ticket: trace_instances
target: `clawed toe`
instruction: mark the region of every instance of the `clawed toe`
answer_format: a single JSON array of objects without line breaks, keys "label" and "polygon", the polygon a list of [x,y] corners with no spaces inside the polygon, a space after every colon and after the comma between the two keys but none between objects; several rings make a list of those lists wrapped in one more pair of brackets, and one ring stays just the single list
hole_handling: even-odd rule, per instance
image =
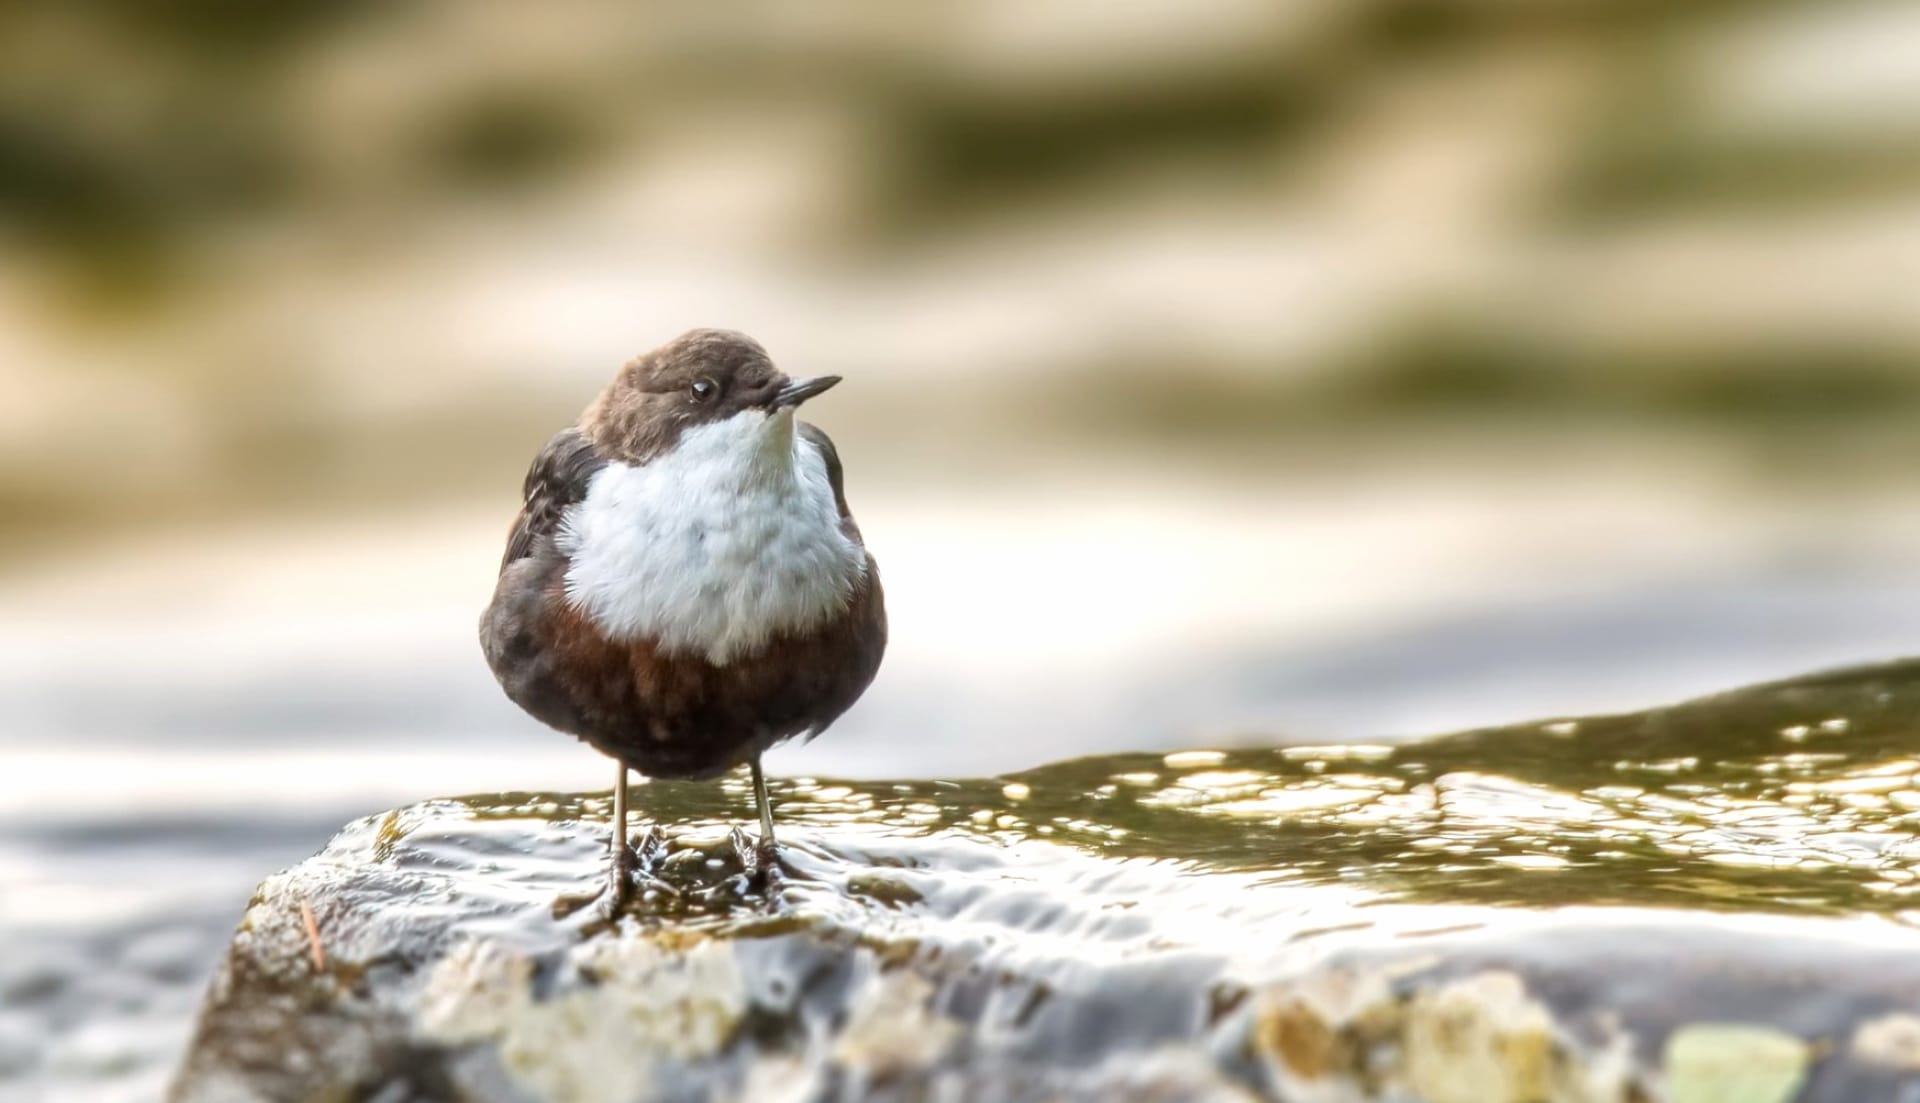
[{"label": "clawed toe", "polygon": [[764,890],[778,880],[780,875],[778,846],[768,838],[752,839],[737,827],[730,832],[730,840],[736,855],[751,887],[757,890]]},{"label": "clawed toe", "polygon": [[657,826],[648,825],[638,842],[633,848],[633,859],[630,868],[635,871],[641,880],[655,884],[665,884],[652,878],[652,871],[656,870],[667,854],[667,842]]},{"label": "clawed toe", "polygon": [[656,827],[650,825],[637,843],[623,848],[624,853],[614,861],[606,878],[590,891],[563,894],[552,901],[552,913],[556,919],[564,919],[591,905],[599,904],[600,920],[612,921],[637,898],[660,896],[677,898],[682,895],[679,889],[653,874],[666,852],[665,840]]},{"label": "clawed toe", "polygon": [[565,919],[594,904],[604,902],[602,909],[609,918],[618,911],[623,901],[618,899],[616,894],[610,892],[611,882],[604,882],[587,892],[561,894],[554,899],[551,905],[551,913],[555,919]]}]

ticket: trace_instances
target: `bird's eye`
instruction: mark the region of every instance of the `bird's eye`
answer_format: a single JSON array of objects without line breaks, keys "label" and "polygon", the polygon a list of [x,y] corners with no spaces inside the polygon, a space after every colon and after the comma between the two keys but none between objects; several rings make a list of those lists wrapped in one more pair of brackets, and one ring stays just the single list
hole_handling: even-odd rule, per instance
[{"label": "bird's eye", "polygon": [[711,399],[717,392],[717,384],[712,380],[704,377],[694,381],[690,386],[689,393],[695,402],[705,402]]}]

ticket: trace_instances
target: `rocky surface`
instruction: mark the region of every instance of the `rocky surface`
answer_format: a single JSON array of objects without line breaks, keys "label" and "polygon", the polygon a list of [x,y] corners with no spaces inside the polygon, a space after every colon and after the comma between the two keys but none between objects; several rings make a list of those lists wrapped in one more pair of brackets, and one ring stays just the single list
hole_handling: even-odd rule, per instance
[{"label": "rocky surface", "polygon": [[1469,734],[1410,747],[1290,748],[1083,760],[1008,779],[845,786],[798,780],[779,786],[785,866],[769,886],[744,875],[725,826],[747,810],[741,786],[646,785],[635,799],[662,832],[647,858],[657,886],[618,918],[553,915],[552,900],[597,875],[607,799],[522,795],[430,802],[350,825],[321,855],[264,883],[246,910],[174,1088],[175,1103],[239,1100],[994,1100],[1421,1100],[1436,1103],[1865,1103],[1920,1098],[1920,934],[1908,928],[1920,764],[1905,754],[1911,710],[1871,676],[1775,686],[1653,714]]}]

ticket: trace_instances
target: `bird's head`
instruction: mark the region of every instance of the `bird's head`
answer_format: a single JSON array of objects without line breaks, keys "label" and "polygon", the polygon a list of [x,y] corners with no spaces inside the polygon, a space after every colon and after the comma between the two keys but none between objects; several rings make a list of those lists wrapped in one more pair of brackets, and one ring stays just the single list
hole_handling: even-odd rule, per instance
[{"label": "bird's head", "polygon": [[839,383],[837,375],[794,380],[776,368],[759,343],[739,332],[700,328],[630,360],[584,414],[582,427],[603,451],[627,463],[640,464],[673,450],[686,435],[707,426],[728,425],[728,437],[748,442],[792,432],[792,413],[800,404]]}]

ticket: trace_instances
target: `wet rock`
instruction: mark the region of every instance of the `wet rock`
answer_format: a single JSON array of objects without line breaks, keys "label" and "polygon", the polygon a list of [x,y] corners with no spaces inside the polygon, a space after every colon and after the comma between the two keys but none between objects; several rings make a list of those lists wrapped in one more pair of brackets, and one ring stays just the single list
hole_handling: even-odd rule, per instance
[{"label": "wet rock", "polygon": [[1912,929],[1920,883],[1920,761],[1910,752],[1913,709],[1875,673],[1804,680],[1645,714],[1467,734],[1404,747],[1293,747],[1086,759],[1000,780],[778,785],[784,868],[769,886],[746,877],[726,829],[750,816],[743,783],[645,786],[635,802],[660,835],[645,852],[653,888],[619,917],[553,916],[553,898],[591,885],[602,867],[608,798],[516,794],[422,804],[350,825],[321,854],[259,887],[212,987],[172,1095],[178,1103],[248,1100],[678,1101],[977,1100],[1285,1100],[1289,1103],[1866,1103],[1920,1099],[1920,934]]},{"label": "wet rock", "polygon": [[1854,1033],[1851,1048],[1856,1058],[1861,1061],[1911,1073],[1920,1071],[1920,1017],[1902,1014],[1892,1014],[1861,1024]]},{"label": "wet rock", "polygon": [[1669,1095],[1674,1103],[1789,1103],[1805,1081],[1812,1047],[1806,1042],[1774,1029],[1741,1024],[1697,1023],[1678,1029],[1668,1038],[1664,1063]]},{"label": "wet rock", "polygon": [[[712,823],[670,832],[658,871],[680,895],[661,893],[612,922],[552,918],[550,899],[596,873],[591,801],[555,817],[528,803],[436,802],[352,826],[314,860],[265,882],[250,905],[211,993],[173,1097],[180,1103],[267,1099],[562,1101],[919,1099],[1424,1100],[1434,1103],[1703,1103],[1723,1099],[1850,1099],[1818,1085],[1888,1084],[1914,1074],[1912,1025],[1920,1014],[1920,938],[1836,921],[1714,918],[1636,908],[1552,916],[1499,909],[1383,904],[1358,910],[1338,891],[1097,855],[1043,841],[989,842],[937,834],[790,831],[785,874],[765,893],[752,886]],[[1746,1085],[1732,1096],[1708,1091],[1713,1083]],[[848,892],[881,882],[907,891]]]}]

